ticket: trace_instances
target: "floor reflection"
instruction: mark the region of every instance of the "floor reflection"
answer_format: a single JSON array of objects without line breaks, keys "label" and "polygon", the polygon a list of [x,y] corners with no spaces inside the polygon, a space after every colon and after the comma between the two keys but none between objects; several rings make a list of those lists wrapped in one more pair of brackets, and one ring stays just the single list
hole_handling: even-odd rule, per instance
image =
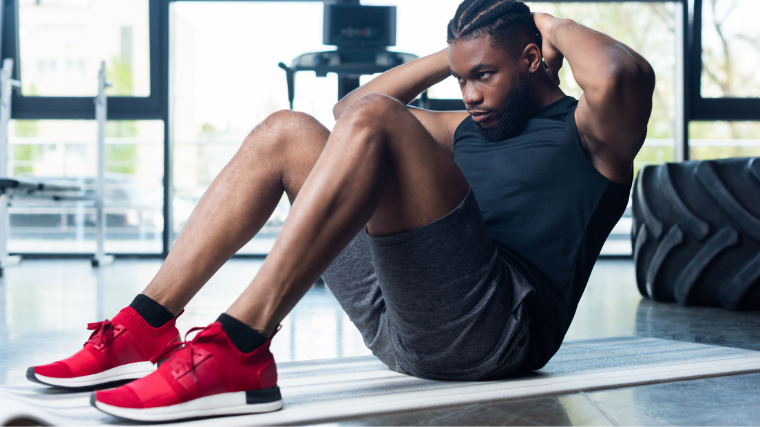
[{"label": "floor reflection", "polygon": [[[112,266],[94,271],[86,260],[46,261],[26,260],[21,266],[7,269],[0,283],[0,384],[24,384],[26,367],[66,357],[79,347],[87,337],[86,323],[111,317],[149,282],[161,265],[160,260],[119,260]],[[756,424],[760,416],[760,390],[756,387],[760,373],[602,391],[389,414],[352,420],[349,425],[549,425]],[[605,260],[597,262],[565,340],[572,340],[624,335],[635,335],[760,350],[760,312],[733,312],[717,308],[689,307],[655,302],[641,297],[636,286],[632,262],[624,260]],[[363,345],[361,337],[326,287],[315,285],[283,322],[283,328],[271,346],[278,362],[371,354]],[[225,265],[196,296],[177,323],[181,331],[211,322],[232,303],[259,270],[261,260],[233,260]]]}]

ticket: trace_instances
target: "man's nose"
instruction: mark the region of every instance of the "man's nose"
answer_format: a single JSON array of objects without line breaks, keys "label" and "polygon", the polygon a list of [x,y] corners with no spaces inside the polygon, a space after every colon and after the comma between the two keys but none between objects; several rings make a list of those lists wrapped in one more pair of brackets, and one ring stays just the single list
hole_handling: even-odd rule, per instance
[{"label": "man's nose", "polygon": [[463,90],[463,100],[466,105],[478,105],[483,101],[482,97],[482,93],[475,88],[474,85],[466,84]]}]

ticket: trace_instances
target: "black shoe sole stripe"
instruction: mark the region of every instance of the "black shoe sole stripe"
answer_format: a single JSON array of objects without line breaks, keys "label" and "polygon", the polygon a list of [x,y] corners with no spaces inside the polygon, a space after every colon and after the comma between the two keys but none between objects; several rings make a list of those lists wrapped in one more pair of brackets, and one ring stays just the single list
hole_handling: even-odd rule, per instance
[{"label": "black shoe sole stripe", "polygon": [[280,400],[282,399],[279,387],[275,385],[275,387],[267,389],[258,390],[246,391],[246,404],[253,404],[268,403]]}]

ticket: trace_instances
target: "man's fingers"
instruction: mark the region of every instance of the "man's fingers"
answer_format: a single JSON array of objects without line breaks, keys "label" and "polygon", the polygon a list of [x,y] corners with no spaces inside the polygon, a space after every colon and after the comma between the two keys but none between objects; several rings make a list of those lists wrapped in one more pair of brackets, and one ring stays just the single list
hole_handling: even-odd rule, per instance
[{"label": "man's fingers", "polygon": [[560,85],[560,79],[558,74],[558,70],[554,70],[550,69],[549,71],[549,75],[550,81],[554,84],[558,86]]},{"label": "man's fingers", "polygon": [[550,79],[554,84],[559,85],[559,71],[563,65],[564,56],[550,45],[548,51],[545,50],[544,54],[544,58],[547,66]]}]

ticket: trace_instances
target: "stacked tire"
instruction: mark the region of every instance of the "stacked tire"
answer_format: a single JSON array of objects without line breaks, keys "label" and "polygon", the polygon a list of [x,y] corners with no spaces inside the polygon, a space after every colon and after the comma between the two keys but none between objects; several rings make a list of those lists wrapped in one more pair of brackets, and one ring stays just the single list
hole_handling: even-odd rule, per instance
[{"label": "stacked tire", "polygon": [[710,161],[695,161],[644,167],[640,171],[634,186],[632,198],[633,218],[632,243],[638,288],[642,295],[658,301],[675,301],[683,305],[720,306],[733,310],[745,309],[760,310],[760,158],[736,158]]}]

